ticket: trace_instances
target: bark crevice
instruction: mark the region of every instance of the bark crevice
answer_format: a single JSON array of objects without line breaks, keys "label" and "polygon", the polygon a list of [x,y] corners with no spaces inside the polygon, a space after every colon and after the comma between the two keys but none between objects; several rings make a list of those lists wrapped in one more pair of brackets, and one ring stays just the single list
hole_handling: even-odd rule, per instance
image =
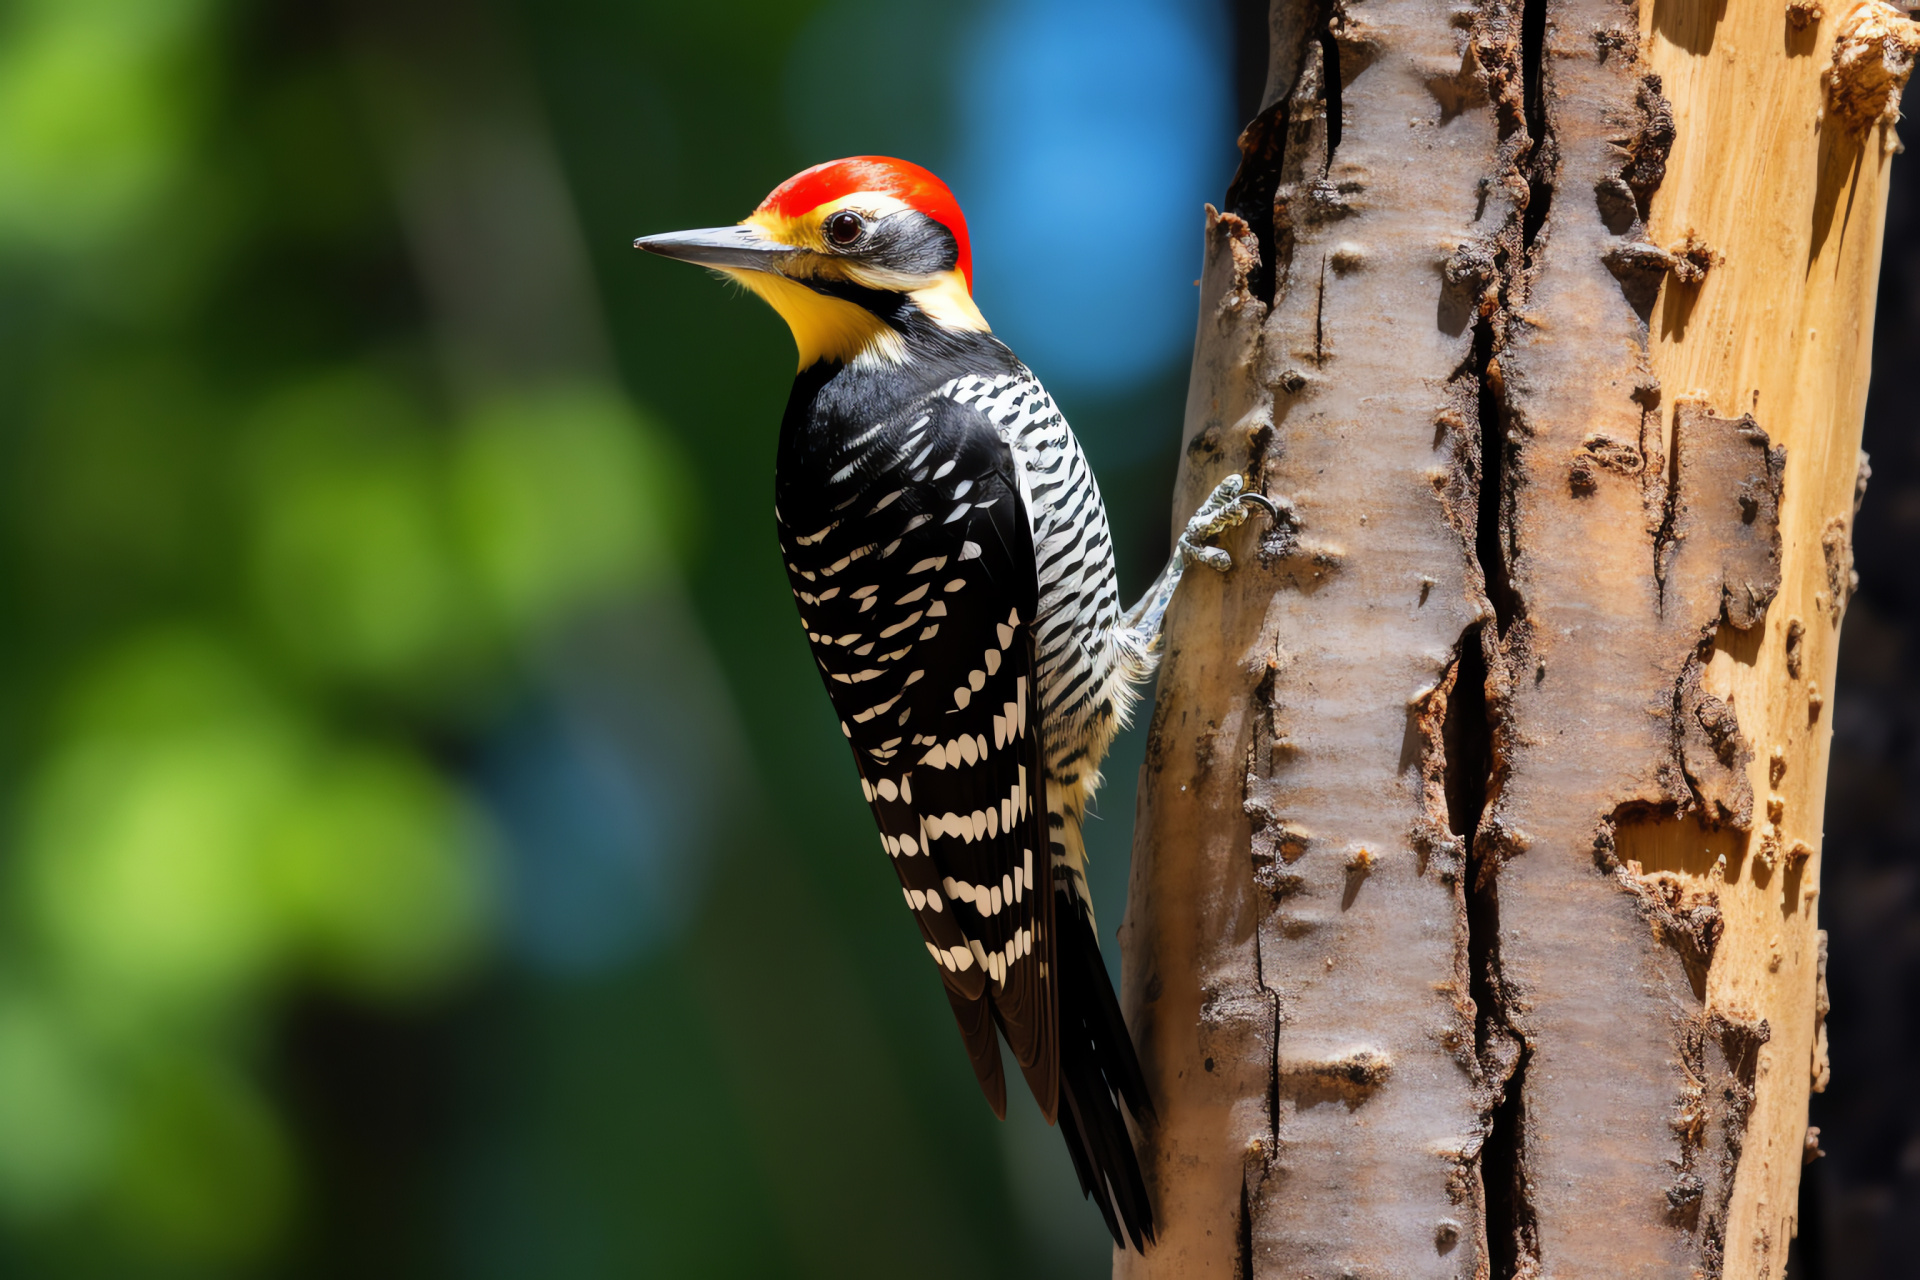
[{"label": "bark crevice", "polygon": [[1341,64],[1339,43],[1334,34],[1330,17],[1319,26],[1318,39],[1322,56],[1323,89],[1326,124],[1326,138],[1323,177],[1330,177],[1333,164],[1341,142],[1343,121]]},{"label": "bark crevice", "polygon": [[[1253,117],[1237,138],[1241,159],[1225,195],[1224,209],[1242,220],[1254,235],[1260,253],[1247,274],[1247,291],[1270,310],[1291,258],[1291,238],[1288,217],[1280,201],[1289,153],[1288,146],[1297,119],[1296,100],[1327,91],[1314,82],[1326,65],[1337,66],[1338,49],[1329,54],[1328,10],[1324,3],[1317,5],[1316,20],[1300,26],[1297,40],[1271,52],[1275,61],[1294,68],[1288,91]],[[1338,79],[1328,97],[1330,128],[1338,132]],[[1318,32],[1322,61],[1317,67],[1305,54],[1314,44]]]},{"label": "bark crevice", "polygon": [[1517,7],[1497,2],[1485,6],[1475,33],[1502,137],[1503,170],[1489,180],[1510,192],[1511,210],[1482,257],[1490,259],[1473,332],[1472,372],[1478,427],[1473,464],[1476,491],[1471,553],[1485,591],[1487,616],[1462,637],[1448,720],[1447,765],[1450,824],[1469,843],[1464,891],[1465,945],[1483,1129],[1477,1168],[1489,1276],[1499,1280],[1535,1275],[1541,1266],[1538,1224],[1528,1165],[1527,1072],[1532,1053],[1522,1002],[1512,988],[1501,955],[1500,875],[1505,863],[1523,851],[1525,840],[1498,815],[1514,671],[1529,664],[1525,603],[1514,585],[1512,544],[1525,426],[1512,412],[1502,356],[1510,347],[1547,239],[1559,160],[1550,114],[1545,59],[1549,25],[1545,0],[1526,0]]},{"label": "bark crevice", "polygon": [[1531,1051],[1502,961],[1499,874],[1504,861],[1519,849],[1490,812],[1490,799],[1500,785],[1495,743],[1497,709],[1489,697],[1490,656],[1498,651],[1490,620],[1464,634],[1443,731],[1447,755],[1446,780],[1450,827],[1469,843],[1464,892],[1468,981],[1473,1011],[1474,1058],[1481,1101],[1483,1136],[1479,1149],[1480,1199],[1490,1275],[1496,1280],[1532,1275],[1538,1266],[1537,1224],[1527,1169],[1526,1073]]},{"label": "bark crevice", "polygon": [[1235,1280],[1255,1280],[1253,1237],[1253,1207],[1249,1175],[1243,1174],[1238,1212],[1236,1248]]},{"label": "bark crevice", "polygon": [[[1225,209],[1244,221],[1254,234],[1260,255],[1248,275],[1247,290],[1270,309],[1289,274],[1293,256],[1296,217],[1311,225],[1347,216],[1346,191],[1331,176],[1344,127],[1343,91],[1346,84],[1365,67],[1369,53],[1363,42],[1351,41],[1343,52],[1344,18],[1337,0],[1323,0],[1314,6],[1314,20],[1302,23],[1287,47],[1274,50],[1275,63],[1293,69],[1287,92],[1251,120],[1238,138],[1241,161],[1225,196]],[[1318,140],[1319,164],[1314,164],[1313,120],[1316,114],[1324,118],[1325,136]]]},{"label": "bark crevice", "polygon": [[1283,175],[1287,137],[1290,129],[1290,99],[1284,97],[1249,121],[1238,139],[1241,160],[1224,198],[1225,211],[1238,218],[1252,233],[1259,252],[1246,274],[1246,291],[1270,309],[1274,299],[1278,274],[1275,197]]}]

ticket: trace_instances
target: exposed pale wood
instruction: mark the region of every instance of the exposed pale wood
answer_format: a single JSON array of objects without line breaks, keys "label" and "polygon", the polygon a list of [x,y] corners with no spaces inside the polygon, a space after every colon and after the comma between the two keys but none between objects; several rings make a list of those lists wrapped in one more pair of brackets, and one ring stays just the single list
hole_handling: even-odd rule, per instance
[{"label": "exposed pale wood", "polygon": [[[1455,7],[1433,0],[1277,4],[1268,110],[1249,131],[1230,214],[1209,216],[1202,314],[1176,513],[1238,469],[1289,505],[1279,528],[1239,531],[1232,576],[1195,582],[1174,606],[1142,789],[1124,954],[1125,998],[1162,1116],[1143,1138],[1164,1232],[1147,1257],[1116,1256],[1116,1276],[1778,1276],[1790,1232],[1816,1048],[1818,838],[1835,642],[1844,600],[1894,87],[1914,29],[1884,4],[1812,11],[1655,0],[1641,13],[1608,0]],[[1339,68],[1337,146],[1328,122],[1328,55]]]},{"label": "exposed pale wood", "polygon": [[[1823,948],[1817,929],[1819,855],[1831,719],[1821,706],[1833,687],[1840,624],[1849,588],[1851,527],[1861,469],[1857,451],[1867,390],[1887,174],[1896,144],[1884,96],[1875,97],[1893,40],[1912,58],[1914,27],[1885,4],[1833,5],[1804,28],[1782,23],[1770,5],[1728,5],[1710,27],[1715,5],[1652,6],[1645,15],[1647,65],[1661,76],[1679,128],[1652,219],[1652,240],[1669,245],[1695,235],[1721,258],[1696,289],[1668,284],[1652,326],[1651,365],[1664,387],[1734,414],[1752,411],[1786,453],[1782,584],[1757,647],[1723,646],[1706,670],[1708,688],[1732,706],[1755,755],[1747,774],[1761,811],[1717,892],[1726,927],[1707,982],[1707,1007],[1768,1027],[1772,1037],[1758,1053],[1757,1088],[1726,1233],[1727,1275],[1778,1275],[1795,1225],[1796,1191],[1804,1151],[1809,1080],[1826,1069],[1813,998]],[[1649,859],[1686,866],[1671,830]],[[1789,633],[1800,634],[1798,662],[1789,665]]]}]

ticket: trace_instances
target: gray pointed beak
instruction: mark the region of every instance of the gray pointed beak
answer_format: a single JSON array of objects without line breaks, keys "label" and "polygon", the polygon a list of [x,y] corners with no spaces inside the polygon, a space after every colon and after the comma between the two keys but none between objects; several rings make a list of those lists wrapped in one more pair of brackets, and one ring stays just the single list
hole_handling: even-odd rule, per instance
[{"label": "gray pointed beak", "polygon": [[634,240],[634,247],[652,253],[716,269],[755,270],[778,273],[779,264],[795,254],[795,249],[771,238],[754,226],[736,225],[647,236]]}]

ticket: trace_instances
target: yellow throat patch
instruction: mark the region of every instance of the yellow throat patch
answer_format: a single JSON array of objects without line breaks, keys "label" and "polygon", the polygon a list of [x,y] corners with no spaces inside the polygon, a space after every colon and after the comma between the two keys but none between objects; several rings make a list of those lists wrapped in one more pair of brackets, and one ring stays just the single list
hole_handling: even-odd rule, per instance
[{"label": "yellow throat patch", "polygon": [[765,272],[742,270],[726,273],[767,302],[788,325],[798,348],[798,368],[802,370],[822,360],[851,364],[860,359],[901,363],[905,358],[904,340],[897,331],[856,303],[822,294],[799,282]]},{"label": "yellow throat patch", "polygon": [[[745,220],[785,244],[821,255],[801,258],[813,271],[870,289],[904,292],[925,315],[944,328],[991,332],[971,298],[964,279],[956,269],[929,276],[903,276],[864,268],[859,263],[828,256],[823,226],[827,217],[850,205],[874,217],[908,207],[892,196],[862,192],[834,201],[795,219],[759,212]],[[759,271],[730,270],[725,273],[766,301],[789,326],[798,348],[798,368],[803,370],[819,361],[904,363],[907,357],[904,339],[897,330],[859,304],[818,292],[799,280]]]}]

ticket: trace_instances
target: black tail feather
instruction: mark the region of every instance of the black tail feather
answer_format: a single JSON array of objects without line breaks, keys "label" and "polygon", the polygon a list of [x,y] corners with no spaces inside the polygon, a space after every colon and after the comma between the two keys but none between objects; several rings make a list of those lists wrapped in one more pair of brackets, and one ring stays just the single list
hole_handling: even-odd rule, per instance
[{"label": "black tail feather", "polygon": [[1081,912],[1078,921],[1085,945],[1078,948],[1081,960],[1090,970],[1084,987],[1094,996],[1084,1007],[1082,1014],[1089,1026],[1097,1064],[1110,1086],[1118,1093],[1137,1122],[1145,1122],[1155,1116],[1140,1063],[1115,992],[1104,965],[1092,925]]},{"label": "black tail feather", "polygon": [[1119,1106],[1121,1098],[1138,1122],[1153,1116],[1142,1072],[1101,957],[1095,932],[1083,906],[1064,895],[1057,899],[1056,928],[1060,1006],[1060,1126],[1084,1192],[1096,1202],[1117,1245],[1143,1251],[1155,1238],[1153,1215],[1133,1141]]},{"label": "black tail feather", "polygon": [[984,998],[972,1000],[942,983],[966,1045],[970,1061],[983,1093],[997,1117],[1004,1120],[1006,1113],[1006,1088],[996,1028],[998,1017],[990,1001]]},{"label": "black tail feather", "polygon": [[1126,1238],[1116,1217],[1105,1179],[1096,1177],[1082,1132],[1082,1127],[1073,1095],[1065,1090],[1063,1077],[1063,1101],[1058,1120],[1061,1133],[1085,1196],[1091,1198],[1100,1212],[1108,1230],[1117,1246],[1125,1248]]}]

